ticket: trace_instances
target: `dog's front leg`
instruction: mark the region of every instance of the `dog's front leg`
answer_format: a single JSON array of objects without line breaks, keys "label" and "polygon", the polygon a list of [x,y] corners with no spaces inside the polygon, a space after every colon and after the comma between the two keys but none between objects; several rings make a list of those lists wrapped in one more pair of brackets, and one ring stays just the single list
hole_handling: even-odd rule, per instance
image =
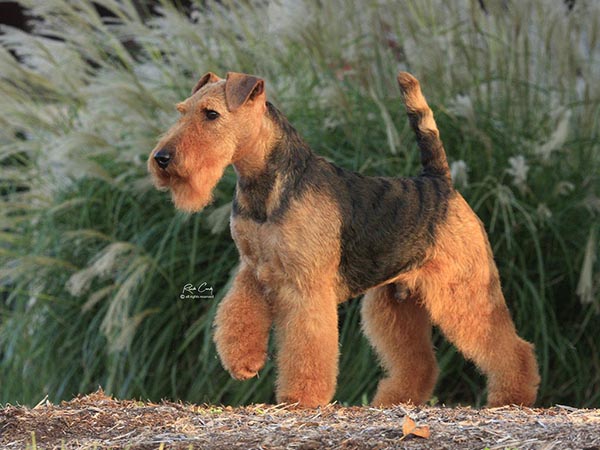
[{"label": "dog's front leg", "polygon": [[275,329],[278,349],[277,360],[278,369],[277,392],[277,402],[297,403],[301,406],[314,407],[330,403],[335,392],[338,367],[338,328],[337,301],[334,294],[320,287],[310,291],[301,293],[294,289],[285,290],[282,296],[277,299],[275,310]]},{"label": "dog's front leg", "polygon": [[236,379],[243,380],[254,377],[266,362],[269,333],[272,322],[272,313],[263,289],[248,266],[242,264],[231,289],[220,303],[216,314],[214,340],[222,363],[225,369]]}]

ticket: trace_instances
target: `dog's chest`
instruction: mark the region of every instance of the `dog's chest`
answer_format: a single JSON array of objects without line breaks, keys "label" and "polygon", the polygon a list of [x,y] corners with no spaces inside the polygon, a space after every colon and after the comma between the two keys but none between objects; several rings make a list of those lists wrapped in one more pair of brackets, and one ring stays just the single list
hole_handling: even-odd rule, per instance
[{"label": "dog's chest", "polygon": [[339,252],[331,251],[332,239],[328,239],[322,228],[317,225],[303,221],[289,221],[285,224],[267,222],[263,223],[241,218],[232,218],[231,225],[232,236],[237,246],[242,261],[252,268],[258,280],[264,285],[269,288],[286,286],[286,288],[312,285],[319,282],[323,275],[337,272],[339,261]]},{"label": "dog's chest", "polygon": [[231,221],[231,231],[242,261],[252,268],[258,280],[264,284],[269,285],[281,282],[289,268],[286,271],[286,265],[289,265],[289,261],[294,258],[294,251],[286,245],[279,228],[268,223],[260,223],[250,220],[239,219]]}]

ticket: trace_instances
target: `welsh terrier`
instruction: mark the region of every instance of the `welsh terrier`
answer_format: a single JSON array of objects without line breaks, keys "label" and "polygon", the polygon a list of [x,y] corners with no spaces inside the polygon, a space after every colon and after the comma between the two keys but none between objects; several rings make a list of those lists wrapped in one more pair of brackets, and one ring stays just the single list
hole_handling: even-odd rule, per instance
[{"label": "welsh terrier", "polygon": [[278,373],[276,400],[311,407],[330,403],[335,391],[338,371],[338,304],[363,293],[362,314],[363,330],[378,355],[385,372],[372,402],[377,407],[405,402],[421,403],[430,399],[438,373],[431,337],[431,326],[436,324],[450,341],[488,377],[488,406],[534,403],[540,378],[532,345],[518,337],[501,290],[499,276],[484,226],[462,197],[453,187],[444,148],[432,113],[414,77],[402,71],[397,78],[421,154],[422,174],[413,178],[369,177],[338,167],[314,153],[278,109],[267,101],[263,79],[230,71],[225,80],[209,72],[195,85],[190,97],[176,106],[182,117],[163,137],[151,153],[147,164],[157,187],[170,190],[176,208],[187,211],[199,211],[211,201],[211,192],[230,163],[238,176],[231,217],[231,232],[240,254],[240,267],[231,289],[217,308],[214,339],[222,364],[235,379],[244,380],[255,376],[265,363],[270,329],[275,325]]}]

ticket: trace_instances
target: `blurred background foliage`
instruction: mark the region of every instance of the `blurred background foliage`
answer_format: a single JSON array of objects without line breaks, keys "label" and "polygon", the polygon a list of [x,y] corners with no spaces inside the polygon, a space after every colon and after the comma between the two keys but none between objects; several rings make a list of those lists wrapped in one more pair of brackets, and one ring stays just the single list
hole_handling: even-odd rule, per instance
[{"label": "blurred background foliage", "polygon": [[[227,290],[238,256],[228,231],[228,215],[236,176],[229,170],[216,189],[214,204],[196,215],[176,213],[166,194],[153,190],[144,163],[158,136],[177,119],[174,104],[187,96],[198,77],[209,70],[224,76],[229,69],[264,76],[270,99],[282,109],[314,149],[342,166],[368,175],[413,175],[419,172],[419,158],[394,79],[398,70],[409,70],[421,80],[445,141],[456,185],[486,224],[501,273],[505,294],[521,336],[535,343],[542,374],[539,405],[562,404],[600,407],[600,274],[598,234],[600,209],[600,2],[587,0],[478,1],[410,0],[402,1],[191,1],[183,6],[160,0],[149,6],[133,0],[21,1],[28,10],[30,33],[3,26],[0,42],[0,402],[36,403],[47,394],[54,401],[95,390],[99,384],[116,396],[236,404],[273,401],[274,363],[270,361],[257,380],[233,382],[220,366],[211,339],[211,323],[217,303]],[[361,405],[371,397],[381,371],[360,329],[358,298],[340,306],[341,366],[336,401]],[[439,334],[435,336],[441,372],[435,395],[444,404],[485,402],[484,379]],[[214,300],[179,299],[184,284],[203,282],[214,287]]]}]

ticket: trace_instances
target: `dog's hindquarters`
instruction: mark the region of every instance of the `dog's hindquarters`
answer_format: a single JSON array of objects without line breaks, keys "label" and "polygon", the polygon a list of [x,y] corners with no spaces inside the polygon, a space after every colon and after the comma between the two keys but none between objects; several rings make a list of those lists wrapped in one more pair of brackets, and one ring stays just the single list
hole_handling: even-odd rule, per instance
[{"label": "dog's hindquarters", "polygon": [[[388,286],[384,286],[364,296],[368,302],[363,309],[363,328],[380,357],[388,376],[381,383],[374,401],[376,405],[394,404],[401,400],[425,401],[435,379],[435,366],[430,363],[430,342],[427,338],[430,326],[424,316],[428,315],[431,323],[437,326],[465,357],[473,361],[488,378],[488,406],[512,404],[531,405],[535,400],[540,379],[533,346],[518,336],[502,293],[499,276],[483,225],[458,193],[450,202],[446,221],[438,229],[435,245],[427,262],[419,268],[400,275],[396,281],[411,295],[399,302],[377,302],[378,308],[373,308],[374,302]],[[412,307],[411,318],[403,313],[408,307]],[[399,316],[403,314],[404,319],[390,321],[389,317]],[[406,358],[407,351],[419,355]],[[411,297],[417,301],[411,306],[408,301]],[[419,383],[412,381],[416,372]]]},{"label": "dog's hindquarters", "polygon": [[399,72],[397,79],[401,89],[407,112],[410,123],[416,135],[417,141],[421,154],[421,160],[424,175],[431,175],[443,177],[450,180],[450,172],[444,148],[433,114],[422,93],[420,87],[419,81],[407,72]]}]

